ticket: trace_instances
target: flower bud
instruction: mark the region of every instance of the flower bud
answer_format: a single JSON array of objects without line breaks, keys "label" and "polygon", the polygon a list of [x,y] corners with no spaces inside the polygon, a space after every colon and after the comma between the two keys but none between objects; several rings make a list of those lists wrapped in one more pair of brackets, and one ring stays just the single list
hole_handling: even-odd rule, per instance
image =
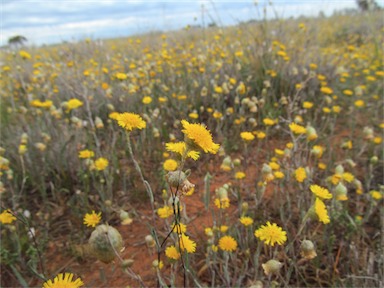
[{"label": "flower bud", "polygon": [[22,144],[20,146],[19,144],[19,148],[18,151],[20,155],[22,155],[26,153],[27,149],[26,145]]},{"label": "flower bud", "polygon": [[216,192],[217,197],[221,200],[226,199],[228,199],[228,190],[223,187],[221,187],[217,189]]},{"label": "flower bud", "polygon": [[352,168],[354,168],[356,165],[356,163],[351,159],[346,159],[345,162]]},{"label": "flower bud", "polygon": [[233,160],[233,164],[236,168],[237,167],[241,165],[241,160],[238,158],[237,158]]},{"label": "flower bud", "polygon": [[29,138],[27,133],[22,133],[21,138],[21,139],[20,143],[26,145],[28,142],[28,138]]},{"label": "flower bud", "polygon": [[120,210],[120,214],[119,215],[121,222],[122,225],[127,225],[131,224],[133,220],[130,217],[129,213],[124,210]]},{"label": "flower bud", "polygon": [[309,260],[314,258],[318,255],[317,254],[315,250],[315,247],[312,241],[308,240],[304,240],[301,245],[300,250],[301,248],[301,253],[300,251],[301,256]]},{"label": "flower bud", "polygon": [[310,141],[316,140],[318,137],[316,130],[311,126],[307,126],[306,129],[307,140]]},{"label": "flower bud", "polygon": [[45,151],[46,147],[47,146],[43,143],[39,142],[34,144],[35,148],[36,148],[42,152]]},{"label": "flower bud", "polygon": [[111,111],[115,111],[115,109],[113,105],[113,104],[110,103],[106,105],[107,109]]},{"label": "flower bud", "polygon": [[153,239],[152,235],[146,235],[145,237],[145,241],[148,247],[151,248],[155,247],[155,243],[156,245],[154,238]]},{"label": "flower bud", "polygon": [[134,262],[134,260],[132,259],[125,259],[127,260],[123,260],[122,264],[122,268],[128,268],[132,266]]},{"label": "flower bud", "polygon": [[110,226],[103,224],[98,226],[97,226],[91,235],[88,242],[95,257],[99,260],[105,263],[109,263],[116,257],[115,251],[118,252],[122,249],[123,245],[122,238],[120,234],[116,229]]},{"label": "flower bud", "polygon": [[343,174],[344,173],[344,169],[342,165],[340,164],[336,166],[335,171],[336,174]]},{"label": "flower bud", "polygon": [[288,100],[286,96],[282,96],[280,100],[280,103],[283,105],[287,105],[288,104]]},{"label": "flower bud", "polygon": [[373,165],[377,164],[378,160],[378,157],[376,156],[372,156],[370,159],[370,163]]},{"label": "flower bud", "polygon": [[283,265],[282,263],[276,260],[270,259],[272,260],[267,261],[266,263],[262,264],[263,269],[265,274],[268,276],[272,274],[278,273],[281,268]]},{"label": "flower bud", "polygon": [[373,139],[374,135],[374,131],[373,130],[371,127],[364,127],[363,130],[364,139],[367,140]]},{"label": "flower bud", "polygon": [[162,269],[163,265],[164,266],[162,261],[159,262],[157,259],[152,262],[152,267],[156,269]]},{"label": "flower bud", "polygon": [[339,182],[337,186],[336,186],[334,190],[336,198],[336,199],[340,201],[344,201],[348,199],[347,194],[348,191],[344,184],[341,183],[343,182]]},{"label": "flower bud", "polygon": [[241,206],[242,215],[246,215],[247,212],[249,208],[249,206],[248,202],[243,202]]},{"label": "flower bud", "polygon": [[256,281],[249,286],[248,288],[263,288],[263,284],[262,281],[258,280]]},{"label": "flower bud", "polygon": [[103,122],[100,117],[96,117],[95,120],[95,125],[97,129],[102,129],[104,126]]},{"label": "flower bud", "polygon": [[272,173],[272,169],[269,165],[264,163],[262,167],[262,172],[263,174],[267,174]]},{"label": "flower bud", "polygon": [[159,129],[158,129],[154,127],[152,133],[153,133],[153,137],[155,138],[159,138],[160,136],[160,134]]}]

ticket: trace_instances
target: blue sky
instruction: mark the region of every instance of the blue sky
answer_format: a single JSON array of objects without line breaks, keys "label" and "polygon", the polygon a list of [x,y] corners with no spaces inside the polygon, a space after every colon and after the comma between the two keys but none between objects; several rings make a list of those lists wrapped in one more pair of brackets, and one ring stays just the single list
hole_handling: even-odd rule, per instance
[{"label": "blue sky", "polygon": [[[232,25],[241,21],[258,18],[262,15],[263,7],[267,7],[267,15],[274,17],[273,8],[280,17],[285,17],[305,15],[310,16],[318,15],[321,10],[327,15],[331,15],[334,10],[357,7],[355,0],[271,0],[273,6],[268,5],[268,0],[250,1],[200,0],[192,1],[174,0],[164,1],[136,0],[138,1],[118,0],[0,0],[1,26],[0,45],[6,44],[9,37],[16,35],[22,35],[28,38],[30,44],[43,44],[58,43],[65,40],[70,41],[89,37],[94,39],[103,38],[122,37],[157,30],[165,31],[182,28],[188,25],[202,25],[202,6],[203,6],[206,25],[214,20],[222,25]],[[379,0],[380,5],[383,0]],[[257,7],[254,2],[258,2]]]}]

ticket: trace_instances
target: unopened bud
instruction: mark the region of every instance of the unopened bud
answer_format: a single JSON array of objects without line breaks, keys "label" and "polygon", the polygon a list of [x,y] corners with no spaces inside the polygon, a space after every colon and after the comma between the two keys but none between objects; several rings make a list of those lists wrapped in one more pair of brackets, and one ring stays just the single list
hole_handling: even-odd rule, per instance
[{"label": "unopened bud", "polygon": [[263,264],[262,265],[264,272],[267,276],[273,274],[278,273],[281,268],[283,265],[282,263],[276,260],[270,259],[272,260],[270,260]]},{"label": "unopened bud", "polygon": [[317,255],[316,250],[315,252],[315,247],[312,241],[308,240],[304,240],[301,245],[301,253],[300,251],[301,256],[305,258],[310,260],[311,259],[315,258]]}]

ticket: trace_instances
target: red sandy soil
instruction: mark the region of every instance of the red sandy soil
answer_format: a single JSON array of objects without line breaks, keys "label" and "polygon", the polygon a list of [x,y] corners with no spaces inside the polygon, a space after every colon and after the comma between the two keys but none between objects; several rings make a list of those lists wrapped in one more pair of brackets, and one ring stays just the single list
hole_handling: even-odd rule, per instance
[{"label": "red sandy soil", "polygon": [[[192,171],[191,182],[196,184],[195,193],[191,196],[182,198],[182,202],[186,205],[187,214],[189,218],[188,227],[188,233],[198,244],[194,264],[198,267],[194,267],[195,271],[200,271],[205,261],[198,261],[204,258],[204,247],[198,243],[204,243],[207,238],[204,232],[205,227],[213,227],[212,209],[216,214],[218,210],[214,205],[215,189],[226,183],[232,182],[237,185],[237,181],[233,177],[234,172],[223,172],[213,167],[219,167],[221,163],[213,163],[209,162],[201,165],[198,171]],[[50,265],[47,269],[50,276],[62,272],[71,272],[82,279],[86,287],[137,287],[141,284],[124,273],[118,259],[108,265],[92,258],[79,260],[67,253],[63,252],[64,243],[50,243],[47,258]],[[152,267],[152,263],[158,256],[156,248],[148,248],[145,242],[145,236],[151,234],[147,224],[152,223],[152,214],[149,202],[135,206],[137,216],[130,225],[113,225],[121,234],[123,238],[125,249],[121,254],[122,259],[134,259],[131,270],[141,277],[145,285],[149,287],[158,287],[156,272]],[[254,192],[256,175],[261,171],[261,163],[267,159],[259,153],[257,158],[253,157],[247,159],[248,165],[246,171],[246,179],[241,181],[240,188],[242,195],[247,195],[246,191]],[[209,210],[206,210],[202,201],[204,189],[204,174],[209,171],[212,176],[210,191],[211,198]],[[223,219],[228,219],[232,224],[239,216],[238,205],[231,196],[231,208],[224,210]],[[159,219],[156,215],[156,232],[162,240],[168,233],[164,219]],[[161,272],[165,279],[170,272],[170,265],[162,251],[161,258],[165,264]],[[275,185],[271,182],[267,186],[267,190],[264,195],[264,200],[270,201]],[[337,145],[338,150],[341,140],[349,134],[343,131],[330,140]],[[270,139],[268,145],[268,149],[280,148],[282,141],[274,141]],[[179,266],[177,284],[183,287],[183,269]],[[42,284],[36,281],[33,285],[39,286]],[[167,223],[172,223],[173,219],[169,218]]]},{"label": "red sandy soil", "polygon": [[[105,264],[95,259],[90,259],[79,260],[69,255],[69,253],[61,253],[63,244],[61,243],[50,243],[50,248],[47,257],[51,266],[47,267],[50,275],[54,275],[61,272],[71,272],[80,277],[87,287],[125,287],[130,286],[137,287],[141,285],[138,281],[133,279],[123,272],[120,262],[117,258],[113,263]],[[156,248],[148,248],[145,242],[145,236],[151,234],[147,224],[151,222],[152,215],[149,202],[147,207],[142,206],[135,211],[139,217],[134,218],[133,222],[129,225],[114,226],[121,234],[124,241],[125,250],[121,254],[122,259],[133,259],[132,271],[139,275],[147,287],[153,287],[158,286],[156,272],[152,267],[152,263],[158,256]],[[226,183],[238,181],[232,178],[233,173],[229,172],[219,172],[216,176],[210,168],[213,166],[207,165],[207,168],[213,176],[210,189],[211,197],[210,206],[208,210],[205,209],[202,199],[204,188],[203,176],[199,177],[191,177],[190,181],[196,185],[195,192],[192,196],[182,198],[182,202],[185,203],[187,215],[190,221],[188,223],[188,233],[192,239],[198,243],[196,257],[203,259],[204,247],[199,247],[199,243],[203,243],[206,238],[204,231],[205,227],[213,227],[212,210],[218,213],[218,208],[213,205],[215,193],[215,189]],[[250,189],[255,185],[254,177],[259,169],[253,165],[249,165],[246,172],[247,178],[242,183],[241,190]],[[224,210],[223,219],[227,218],[233,220],[239,217],[237,203],[232,201],[229,209]],[[166,228],[164,219],[160,219],[156,216],[156,228],[160,239],[164,239],[168,232]],[[166,259],[163,250],[161,257],[165,264],[161,272],[165,277],[170,271],[170,265]],[[178,272],[179,276],[178,283],[183,286],[183,268],[179,267]],[[204,261],[195,261],[199,267],[193,267],[198,272],[204,264]],[[168,223],[172,223],[172,218],[168,218]],[[36,285],[41,285],[41,283],[32,283]],[[265,193],[267,198],[270,193]],[[172,241],[170,238],[166,241]],[[215,167],[219,167],[216,163]]]}]

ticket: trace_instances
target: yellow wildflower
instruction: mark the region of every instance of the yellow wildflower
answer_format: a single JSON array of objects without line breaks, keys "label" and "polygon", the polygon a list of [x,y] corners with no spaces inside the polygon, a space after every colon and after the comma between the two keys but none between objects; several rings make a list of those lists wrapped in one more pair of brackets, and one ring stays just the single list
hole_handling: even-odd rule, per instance
[{"label": "yellow wildflower", "polygon": [[300,183],[302,183],[307,177],[306,171],[305,168],[301,167],[300,167],[296,169],[294,173],[296,180]]},{"label": "yellow wildflower", "polygon": [[198,147],[207,153],[208,152],[214,154],[216,154],[219,149],[220,145],[217,144],[213,142],[211,132],[207,130],[205,126],[201,124],[192,124],[185,120],[181,121],[184,129],[182,131],[188,139],[192,141],[194,145]]},{"label": "yellow wildflower", "polygon": [[17,219],[10,211],[9,209],[5,210],[0,214],[0,223],[5,224],[10,224],[15,220]]},{"label": "yellow wildflower", "polygon": [[84,222],[83,223],[89,227],[94,227],[100,222],[101,218],[101,212],[97,213],[93,210],[92,213],[89,213],[85,214],[84,219],[83,218]]},{"label": "yellow wildflower", "polygon": [[95,167],[96,170],[101,171],[107,168],[109,163],[109,161],[105,158],[101,157],[97,159],[96,159],[94,163]]},{"label": "yellow wildflower", "polygon": [[330,219],[328,215],[327,209],[324,203],[320,198],[316,198],[315,203],[315,211],[319,219],[319,221],[325,224],[326,224],[330,223]]},{"label": "yellow wildflower", "polygon": [[250,141],[254,140],[255,136],[250,132],[241,132],[240,135],[241,138],[246,141]]},{"label": "yellow wildflower", "polygon": [[194,253],[196,250],[196,243],[187,236],[185,234],[181,234],[179,241],[180,250],[183,251],[187,251],[187,253]]},{"label": "yellow wildflower", "polygon": [[116,118],[118,125],[122,127],[128,131],[131,131],[136,128],[138,129],[142,129],[146,127],[146,123],[138,114],[125,112],[126,113],[120,113]]},{"label": "yellow wildflower", "polygon": [[231,252],[235,251],[237,248],[237,243],[235,239],[233,237],[229,236],[224,236],[219,239],[219,243],[218,246],[221,250]]},{"label": "yellow wildflower", "polygon": [[283,245],[287,240],[286,232],[282,230],[282,228],[278,226],[274,223],[272,224],[268,221],[267,223],[255,231],[254,235],[258,238],[263,241],[268,245],[273,246],[277,243],[279,245]]},{"label": "yellow wildflower", "polygon": [[295,134],[301,135],[299,134],[305,134],[306,132],[306,128],[293,122],[289,125],[290,130]]},{"label": "yellow wildflower", "polygon": [[43,284],[43,288],[78,288],[84,285],[83,281],[79,278],[78,278],[74,281],[72,281],[74,275],[71,273],[60,273],[55,277],[53,281],[51,279],[47,281]]}]

